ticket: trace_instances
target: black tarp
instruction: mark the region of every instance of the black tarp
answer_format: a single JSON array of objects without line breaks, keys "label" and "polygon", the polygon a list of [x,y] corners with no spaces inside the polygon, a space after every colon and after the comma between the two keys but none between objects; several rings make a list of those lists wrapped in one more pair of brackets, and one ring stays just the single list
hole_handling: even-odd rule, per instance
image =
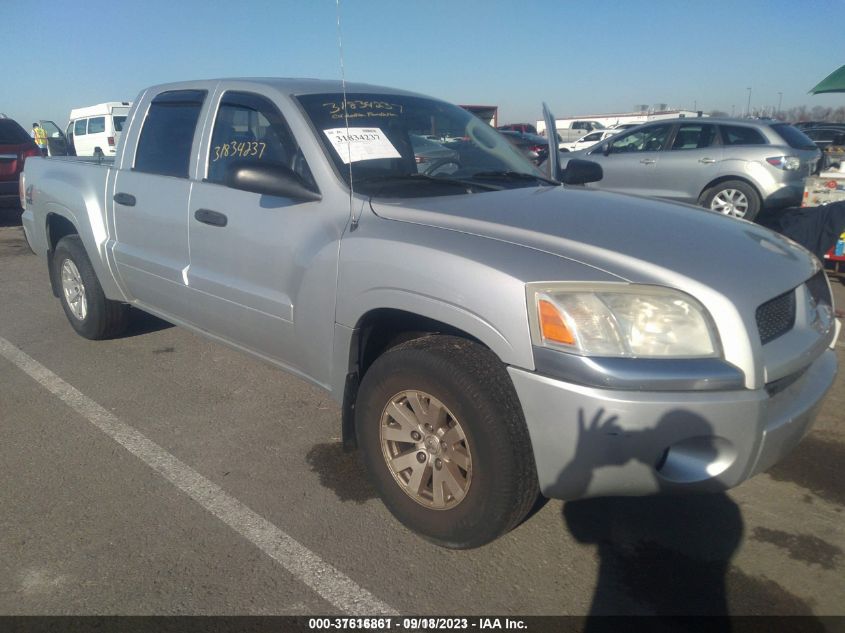
[{"label": "black tarp", "polygon": [[758,223],[788,237],[811,251],[821,260],[828,251],[834,247],[841,234],[845,231],[845,200],[817,207],[790,208],[779,212],[771,212],[758,218]]}]

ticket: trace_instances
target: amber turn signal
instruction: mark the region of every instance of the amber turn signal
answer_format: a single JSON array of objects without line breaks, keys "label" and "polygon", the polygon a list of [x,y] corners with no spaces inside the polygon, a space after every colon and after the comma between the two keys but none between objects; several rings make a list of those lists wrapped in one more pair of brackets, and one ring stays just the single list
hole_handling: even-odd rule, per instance
[{"label": "amber turn signal", "polygon": [[566,325],[562,316],[558,310],[551,302],[542,299],[539,301],[540,329],[543,337],[547,340],[568,345],[572,345],[575,343],[574,336]]}]

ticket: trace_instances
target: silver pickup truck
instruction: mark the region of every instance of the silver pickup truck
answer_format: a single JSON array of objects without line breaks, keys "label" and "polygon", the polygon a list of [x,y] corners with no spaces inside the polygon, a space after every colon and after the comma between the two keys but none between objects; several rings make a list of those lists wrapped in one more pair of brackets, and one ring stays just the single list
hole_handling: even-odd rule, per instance
[{"label": "silver pickup truck", "polygon": [[[343,443],[359,448],[375,486],[392,513],[407,526],[438,544],[458,548],[479,546],[508,531],[523,519],[540,495],[568,500],[594,496],[722,491],[764,470],[788,453],[807,432],[837,371],[833,345],[838,334],[828,282],[818,260],[791,241],[753,224],[688,206],[585,189],[577,184],[599,177],[589,166],[572,164],[549,180],[493,129],[454,105],[413,93],[367,85],[313,80],[256,79],[199,81],[157,86],[143,91],[133,105],[113,166],[68,159],[28,159],[21,183],[24,229],[33,250],[47,262],[52,287],[75,331],[92,340],[120,335],[131,305],[265,360],[324,388],[340,403]],[[435,152],[418,138],[457,138]]]}]

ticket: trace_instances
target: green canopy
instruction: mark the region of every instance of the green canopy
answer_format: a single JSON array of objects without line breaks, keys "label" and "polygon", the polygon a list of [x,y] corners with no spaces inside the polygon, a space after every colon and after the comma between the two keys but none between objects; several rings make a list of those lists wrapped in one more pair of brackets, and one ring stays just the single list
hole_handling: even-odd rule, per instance
[{"label": "green canopy", "polygon": [[819,83],[809,91],[812,94],[839,92],[845,92],[845,66],[842,66]]}]

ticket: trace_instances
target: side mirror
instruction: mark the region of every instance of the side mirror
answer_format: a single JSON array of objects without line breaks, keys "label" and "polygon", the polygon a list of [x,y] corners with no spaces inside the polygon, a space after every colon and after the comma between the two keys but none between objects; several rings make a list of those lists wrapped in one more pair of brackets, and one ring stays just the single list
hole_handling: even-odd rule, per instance
[{"label": "side mirror", "polygon": [[571,159],[564,170],[562,170],[560,181],[564,184],[569,185],[580,185],[592,182],[600,181],[603,177],[603,171],[601,166],[597,163],[590,161],[578,159]]},{"label": "side mirror", "polygon": [[611,152],[611,144],[612,143],[608,142],[602,146],[602,153],[604,156],[608,156]]},{"label": "side mirror", "polygon": [[310,189],[298,174],[285,165],[277,162],[268,162],[258,163],[251,161],[236,161],[227,167],[225,175],[225,184],[230,187],[259,194],[276,196],[305,201],[316,201],[322,198],[321,194]]}]

